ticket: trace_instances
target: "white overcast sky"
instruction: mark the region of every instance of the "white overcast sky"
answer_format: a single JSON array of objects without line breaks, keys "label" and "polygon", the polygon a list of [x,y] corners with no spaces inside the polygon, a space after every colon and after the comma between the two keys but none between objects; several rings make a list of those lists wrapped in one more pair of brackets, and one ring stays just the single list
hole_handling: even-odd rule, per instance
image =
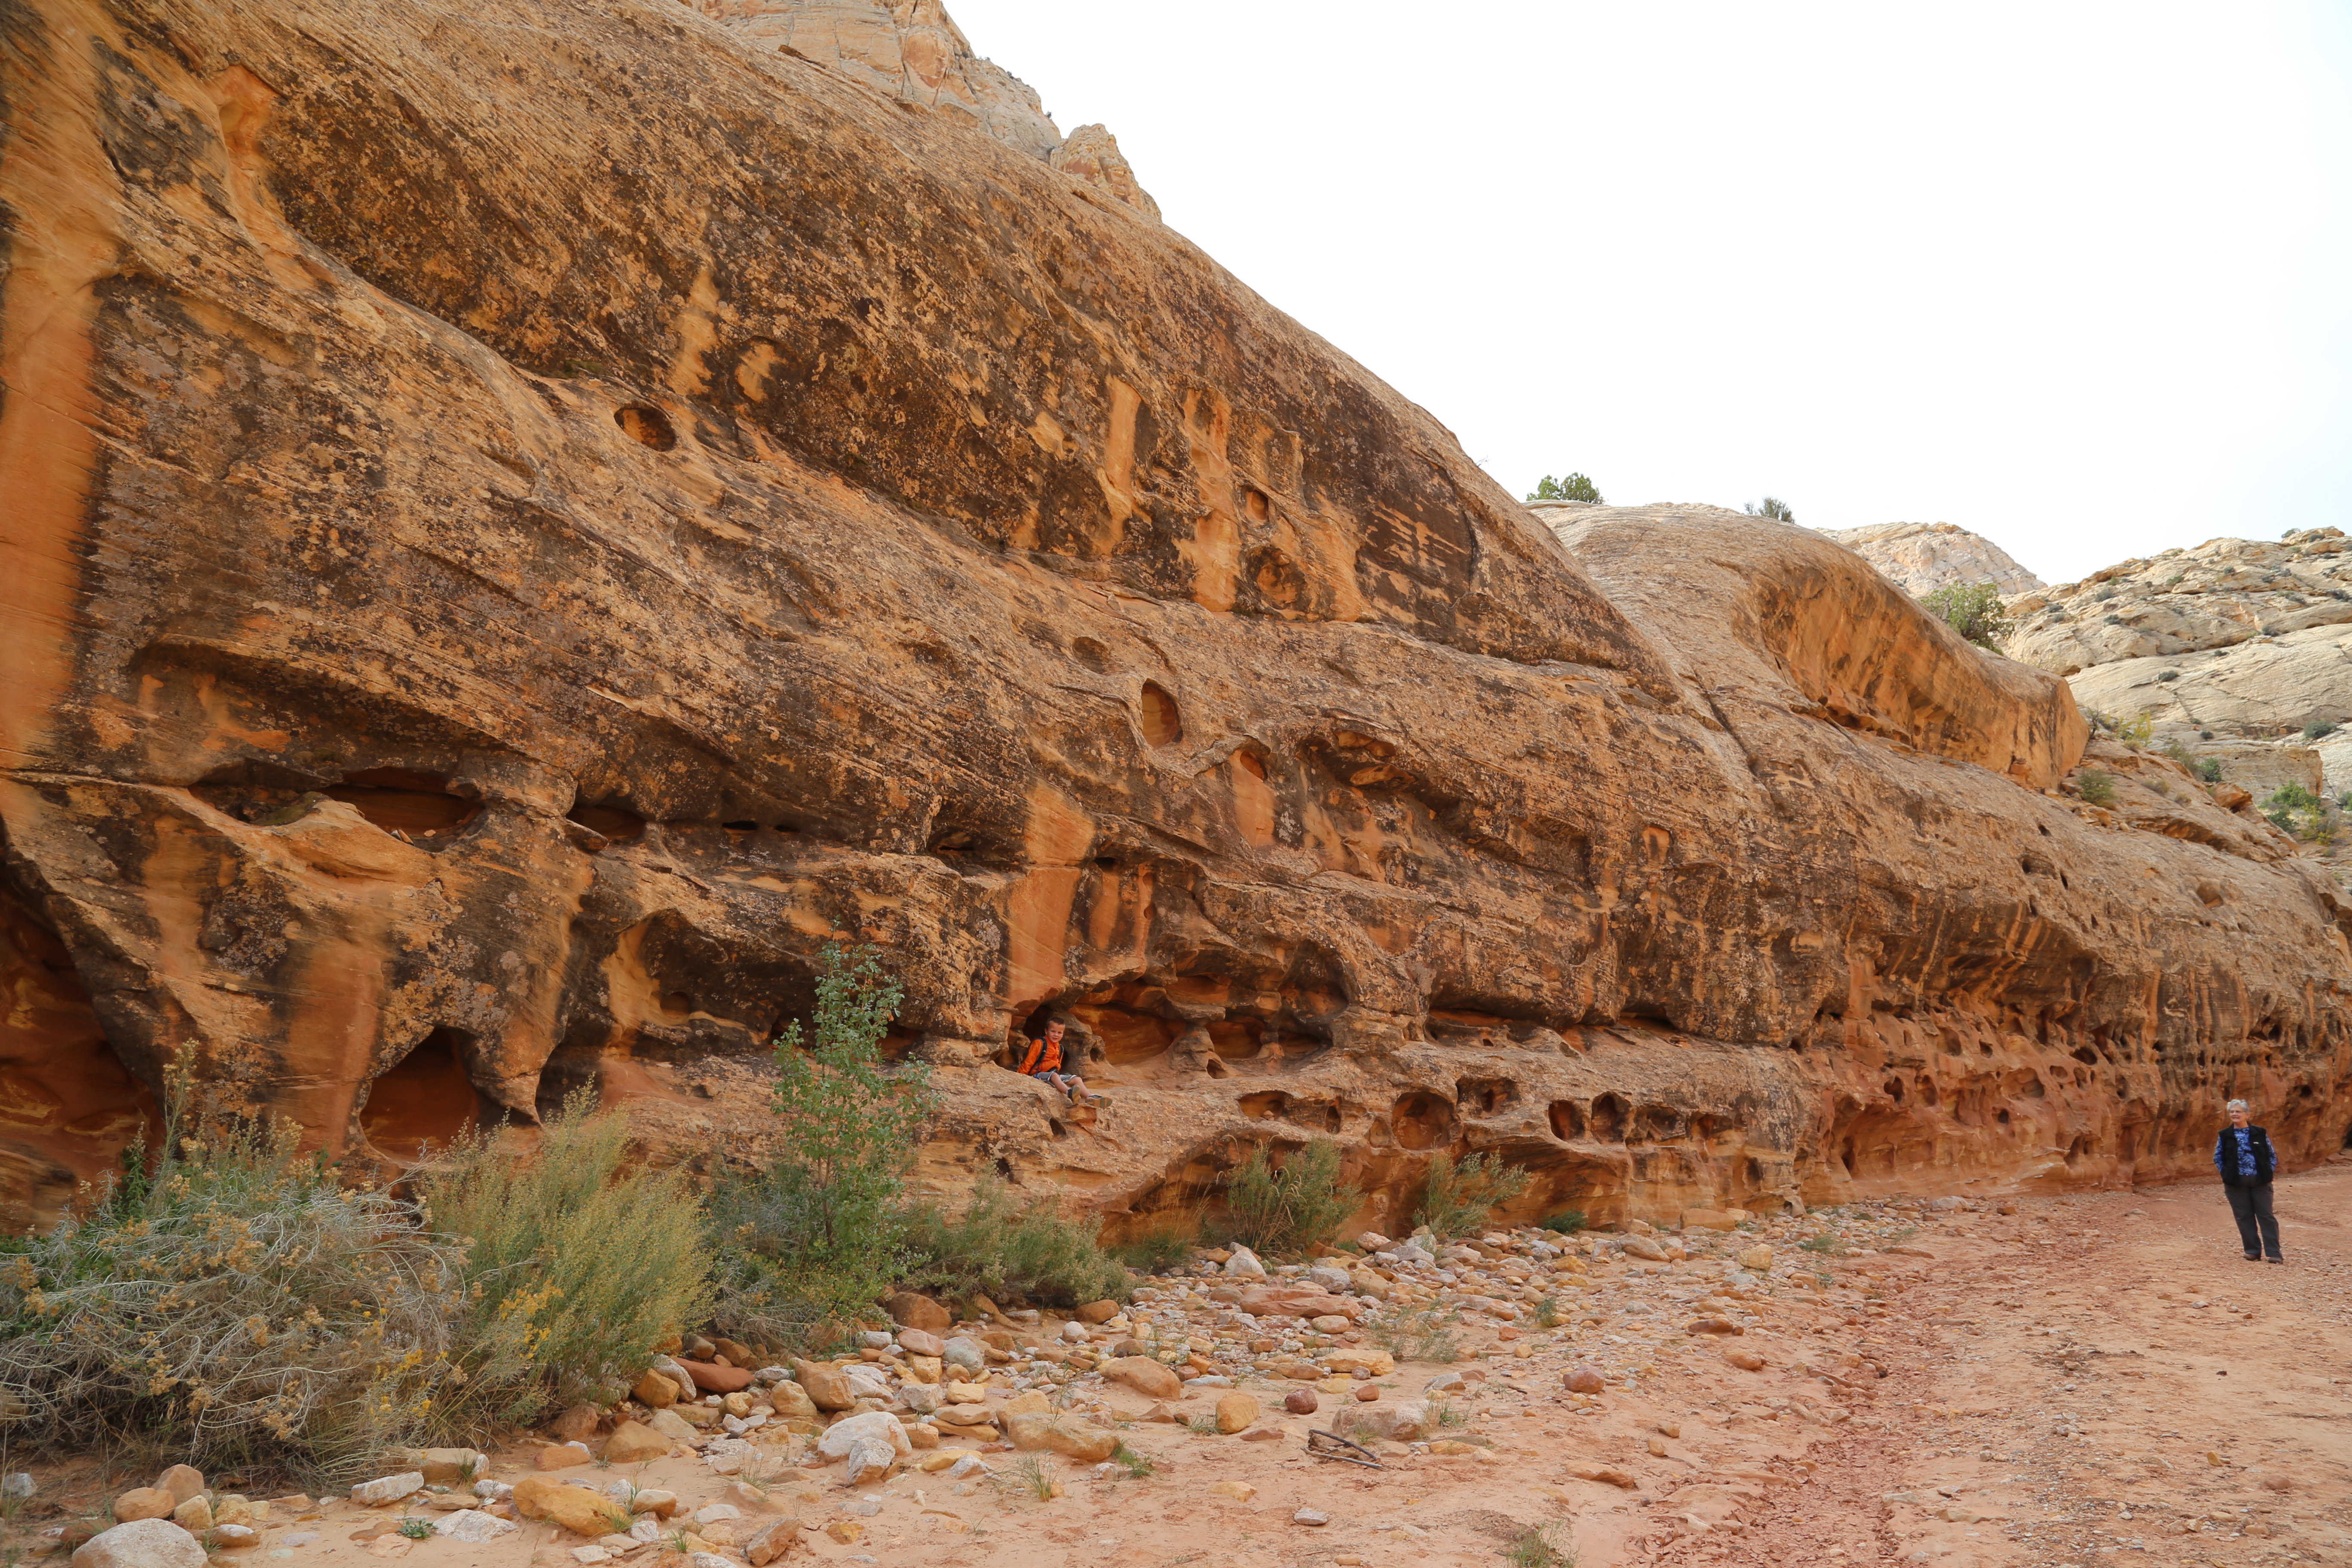
[{"label": "white overcast sky", "polygon": [[1063,129],[1106,122],[1172,224],[1264,295],[1432,411],[1502,484],[1522,494],[1544,473],[1587,472],[1611,502],[1786,500],[1813,527],[1944,520],[1987,533],[2050,581],[2224,533],[2269,539],[2294,526],[2352,526],[2352,3],[2095,4],[1512,3],[1465,6],[1265,0],[1104,5],[1098,0],[949,0],[971,45],[1035,86]]}]

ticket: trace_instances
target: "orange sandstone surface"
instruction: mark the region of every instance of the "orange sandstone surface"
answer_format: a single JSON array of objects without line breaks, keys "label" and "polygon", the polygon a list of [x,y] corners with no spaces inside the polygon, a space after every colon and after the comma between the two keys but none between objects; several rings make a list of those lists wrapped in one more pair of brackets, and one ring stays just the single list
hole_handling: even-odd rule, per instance
[{"label": "orange sandstone surface", "polygon": [[[1492,1151],[1537,1173],[1522,1209],[1655,1217],[1730,1204],[1773,1209],[1907,1188],[2095,1188],[2200,1170],[2223,1096],[2254,1096],[2291,1165],[2345,1145],[2347,909],[2264,821],[2171,784],[2171,763],[2095,745],[2092,762],[2137,782],[2108,809],[2067,795],[2087,731],[2061,680],[1973,650],[1850,552],[1810,531],[1705,507],[1524,510],[1434,421],[1158,223],[1106,134],[1050,148],[1019,97],[932,23],[895,94],[799,47],[764,6],[498,0],[432,14],[362,0],[21,0],[5,24],[0,409],[1,1199],[16,1223],[47,1215],[116,1155],[178,1055],[247,1104],[298,1119],[318,1146],[402,1159],[474,1119],[532,1120],[578,1085],[634,1103],[680,1159],[756,1154],[763,1042],[809,1002],[814,953],[837,933],[882,943],[908,986],[897,1047],[934,1063],[944,1104],[922,1170],[942,1190],[990,1171],[1078,1194],[1121,1227],[1199,1201],[1251,1142],[1334,1135],[1387,1223],[1436,1151]],[[1107,1108],[1079,1112],[994,1064],[1044,1006],[1066,1008]]]}]

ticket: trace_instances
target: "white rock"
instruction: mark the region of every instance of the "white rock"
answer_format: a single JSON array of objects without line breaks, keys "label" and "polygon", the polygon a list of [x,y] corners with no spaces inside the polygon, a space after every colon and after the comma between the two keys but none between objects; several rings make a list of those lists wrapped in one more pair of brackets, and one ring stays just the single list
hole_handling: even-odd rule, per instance
[{"label": "white rock", "polygon": [[863,1331],[857,1336],[859,1343],[865,1347],[879,1350],[890,1346],[894,1342],[894,1336],[889,1332],[879,1331]]},{"label": "white rock", "polygon": [[861,1438],[876,1439],[891,1447],[895,1456],[903,1457],[912,1452],[912,1445],[902,1424],[887,1412],[870,1411],[840,1420],[825,1429],[818,1437],[816,1451],[824,1459],[832,1460],[848,1458],[855,1444]]},{"label": "white rock", "polygon": [[1293,1522],[1303,1526],[1320,1527],[1328,1524],[1331,1517],[1328,1512],[1308,1507],[1301,1507],[1294,1513]]},{"label": "white rock", "polygon": [[902,1456],[887,1440],[873,1436],[861,1436],[852,1444],[846,1456],[842,1485],[853,1487],[868,1484],[887,1479],[892,1467]]},{"label": "white rock", "polygon": [[205,1568],[207,1554],[193,1535],[167,1519],[151,1519],[118,1524],[96,1535],[72,1553],[71,1568]]},{"label": "white rock", "polygon": [[944,1472],[945,1479],[950,1480],[961,1480],[976,1475],[991,1475],[995,1472],[976,1455],[968,1455]]},{"label": "white rock", "polygon": [[768,1366],[758,1369],[754,1375],[758,1382],[771,1384],[790,1379],[792,1375],[790,1369],[781,1366]]},{"label": "white rock", "polygon": [[854,1396],[887,1399],[891,1395],[892,1386],[888,1378],[877,1371],[860,1367],[849,1369],[845,1376]]},{"label": "white rock", "polygon": [[717,1553],[706,1552],[693,1552],[688,1557],[688,1568],[740,1568],[740,1564],[730,1558]]},{"label": "white rock", "polygon": [[740,1509],[731,1504],[713,1503],[696,1510],[690,1517],[698,1525],[707,1525],[722,1521],[741,1519],[742,1515]]},{"label": "white rock", "polygon": [[649,1544],[660,1542],[667,1531],[658,1518],[644,1517],[635,1521],[627,1533],[632,1540],[644,1544]]},{"label": "white rock", "polygon": [[1353,1289],[1353,1278],[1344,1270],[1326,1266],[1316,1266],[1306,1270],[1305,1277],[1308,1281],[1323,1288],[1327,1292],[1336,1295],[1344,1295]]},{"label": "white rock", "polygon": [[1064,1323],[1060,1331],[1061,1338],[1069,1342],[1081,1343],[1088,1342],[1092,1336],[1086,1324],[1074,1321]]},{"label": "white rock", "polygon": [[909,1384],[902,1386],[898,1392],[898,1403],[911,1412],[922,1415],[931,1414],[939,1408],[942,1396],[937,1385],[916,1384]]},{"label": "white rock", "polygon": [[606,1548],[598,1544],[590,1544],[572,1549],[570,1554],[576,1563],[585,1565],[600,1564],[611,1560],[613,1553]]},{"label": "white rock", "polygon": [[226,1523],[215,1525],[206,1534],[206,1542],[216,1549],[232,1550],[247,1548],[259,1544],[259,1533],[248,1526],[236,1523]]},{"label": "white rock", "polygon": [[0,1499],[21,1500],[28,1499],[34,1495],[36,1488],[34,1478],[27,1472],[16,1472],[0,1479]]},{"label": "white rock", "polygon": [[986,1362],[985,1348],[981,1342],[968,1336],[959,1335],[946,1341],[944,1344],[944,1359],[947,1363],[968,1369],[977,1369],[984,1366]]},{"label": "white rock", "polygon": [[436,1534],[467,1543],[482,1543],[512,1532],[519,1527],[513,1522],[478,1510],[469,1509],[444,1514],[434,1525]]},{"label": "white rock", "polygon": [[1256,1255],[1247,1247],[1236,1246],[1232,1250],[1232,1254],[1223,1267],[1223,1273],[1230,1277],[1255,1278],[1264,1279],[1268,1271]]},{"label": "white rock", "polygon": [[353,1486],[350,1494],[352,1501],[366,1506],[375,1506],[398,1501],[423,1489],[425,1480],[421,1471],[409,1471],[384,1477]]}]

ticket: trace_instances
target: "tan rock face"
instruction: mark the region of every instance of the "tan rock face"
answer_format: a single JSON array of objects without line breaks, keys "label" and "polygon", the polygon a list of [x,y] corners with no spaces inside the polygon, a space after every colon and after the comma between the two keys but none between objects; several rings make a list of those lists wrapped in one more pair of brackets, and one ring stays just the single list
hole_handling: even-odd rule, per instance
[{"label": "tan rock face", "polygon": [[2042,582],[1990,539],[1953,524],[1896,522],[1848,530],[1822,530],[1822,535],[1853,550],[1908,593],[1919,597],[1944,586],[1993,584],[2005,597],[2042,589]]},{"label": "tan rock face", "polygon": [[[1394,1229],[1435,1151],[1496,1150],[1536,1172],[1527,1211],[1659,1215],[1971,1178],[2072,1185],[2198,1169],[2221,1091],[2262,1093],[2290,1162],[2342,1146],[2347,957],[2331,898],[2208,803],[2092,816],[2042,795],[2079,761],[2084,728],[2061,682],[1969,649],[1843,548],[1717,509],[1579,509],[1555,537],[1488,481],[1434,422],[1161,230],[968,117],[915,112],[739,30],[646,28],[584,0],[491,0],[416,34],[345,0],[175,13],[171,49],[93,0],[31,0],[16,37],[43,63],[7,100],[31,153],[0,163],[14,250],[4,276],[0,741],[11,968],[34,1003],[0,1016],[0,1175],[15,1216],[51,1211],[135,1129],[138,1091],[178,1052],[328,1148],[407,1154],[473,1121],[530,1120],[583,1084],[636,1106],[646,1138],[697,1155],[760,1156],[762,1044],[809,1003],[814,956],[837,928],[883,943],[908,987],[898,1043],[937,1064],[944,1106],[922,1178],[950,1189],[997,1160],[1139,1225],[1198,1199],[1201,1160],[1333,1132],[1371,1195],[1358,1222]],[[1062,1004],[1110,1106],[1082,1110],[988,1063],[1041,1005]]]},{"label": "tan rock face", "polygon": [[2352,728],[2305,739],[2305,728],[2352,725],[2352,560],[2341,530],[2295,531],[2278,542],[2222,539],[2118,564],[2084,579],[2017,598],[2009,606],[2021,624],[2010,649],[2013,656],[2066,676],[2083,706],[2126,722],[2146,713],[2157,745],[2176,744],[2219,763],[2226,779],[2264,796],[2289,781],[2336,795],[2352,787]]}]

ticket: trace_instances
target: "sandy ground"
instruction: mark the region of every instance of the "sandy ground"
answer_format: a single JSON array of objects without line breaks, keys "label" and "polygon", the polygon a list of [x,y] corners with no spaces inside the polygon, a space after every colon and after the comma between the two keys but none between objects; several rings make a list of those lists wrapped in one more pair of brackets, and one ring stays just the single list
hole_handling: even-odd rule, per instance
[{"label": "sandy ground", "polygon": [[[1278,1383],[1258,1386],[1276,1440],[1208,1435],[1141,1418],[1150,1401],[1111,1389],[1108,1413],[1152,1472],[1138,1478],[1045,1456],[1036,1469],[1065,1494],[1042,1500],[1022,1484],[1022,1456],[992,1451],[993,1480],[908,1473],[860,1489],[778,1455],[761,1507],[801,1522],[788,1564],[826,1561],[904,1568],[1304,1568],[1319,1564],[1490,1568],[1532,1526],[1578,1564],[1812,1564],[2073,1565],[2352,1563],[2352,1232],[2338,1221],[2352,1193],[2352,1165],[2281,1181],[2287,1268],[2242,1262],[2226,1205],[2211,1185],[2019,1202],[2017,1215],[1963,1214],[1880,1251],[1832,1256],[1786,1248],[1737,1339],[1680,1334],[1698,1264],[1635,1266],[1583,1298],[1599,1320],[1506,1343],[1483,1331],[1476,1360],[1398,1368],[1383,1397],[1407,1398],[1449,1370],[1472,1377],[1445,1436],[1466,1453],[1387,1453],[1377,1470],[1308,1458],[1305,1434],[1331,1416],[1284,1417]],[[222,1557],[332,1568],[404,1557],[410,1568],[572,1568],[582,1540],[537,1522],[487,1546],[385,1534],[387,1513],[335,1502],[301,1519],[279,1512],[258,1547]],[[721,1500],[730,1481],[685,1453],[644,1466],[566,1474],[676,1489],[689,1508]],[[1612,1355],[1639,1385],[1581,1400],[1562,1391],[1564,1369]],[[1653,1307],[1673,1328],[1644,1342],[1618,1337]],[[685,1568],[667,1545],[622,1559],[636,1568]],[[517,1452],[492,1472],[511,1480],[530,1467]],[[1763,1371],[1739,1371],[1726,1350],[1761,1356]],[[70,1503],[71,1479],[59,1474],[43,1496]],[[1328,1515],[1321,1526],[1295,1521],[1302,1507]],[[1188,1417],[1212,1408],[1203,1395],[1178,1407]],[[748,1506],[737,1535],[765,1521]]]}]

